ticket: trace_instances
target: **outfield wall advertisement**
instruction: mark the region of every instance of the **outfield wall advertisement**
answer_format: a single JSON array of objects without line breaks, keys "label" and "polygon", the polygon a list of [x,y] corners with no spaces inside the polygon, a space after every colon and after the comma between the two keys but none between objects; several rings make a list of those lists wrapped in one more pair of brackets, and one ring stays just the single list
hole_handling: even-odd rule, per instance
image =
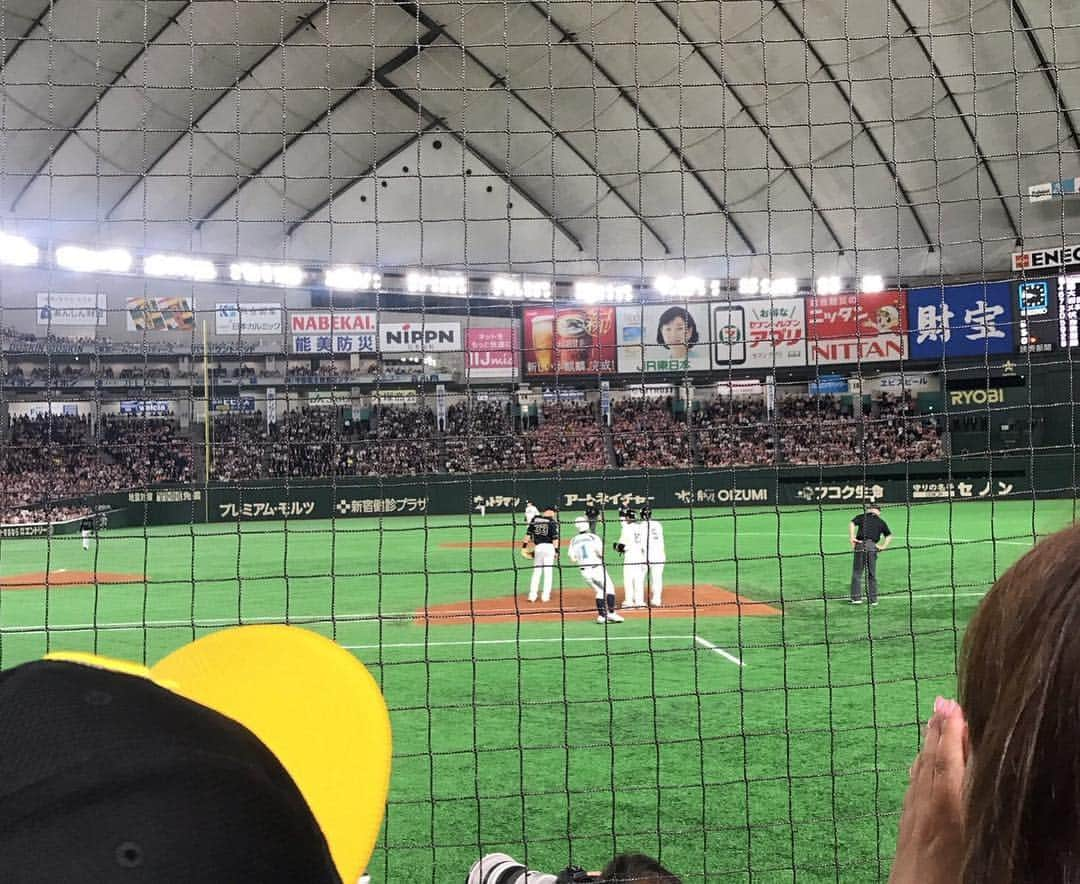
[{"label": "outfield wall advertisement", "polygon": [[[962,463],[920,463],[872,466],[860,471],[845,467],[721,470],[618,472],[563,474],[556,484],[548,474],[476,474],[469,476],[432,475],[422,481],[401,477],[339,479],[335,482],[296,479],[288,483],[256,482],[225,486],[173,486],[101,496],[96,503],[124,512],[128,524],[171,524],[195,521],[225,522],[294,519],[333,519],[393,515],[460,515],[484,507],[489,514],[519,512],[528,498],[542,505],[557,505],[567,514],[583,510],[590,501],[610,511],[622,506],[638,507],[651,499],[657,509],[791,505],[812,507],[837,506],[852,514],[868,503],[900,504],[950,500],[979,500],[1030,499],[1032,495],[1060,496],[1071,488],[1071,455],[1051,455],[1032,464],[1028,458],[965,459]],[[120,527],[124,523],[110,517],[110,523]]]}]

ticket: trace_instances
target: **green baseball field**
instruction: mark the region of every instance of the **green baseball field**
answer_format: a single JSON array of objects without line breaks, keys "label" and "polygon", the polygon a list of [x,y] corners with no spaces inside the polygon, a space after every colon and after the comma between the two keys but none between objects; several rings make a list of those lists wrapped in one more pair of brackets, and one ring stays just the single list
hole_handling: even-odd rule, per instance
[{"label": "green baseball field", "polygon": [[[847,604],[851,559],[846,527],[853,509],[699,509],[656,513],[666,527],[668,559],[664,608],[626,614],[626,623],[600,626],[578,570],[562,560],[549,606],[526,601],[531,566],[515,549],[523,528],[507,516],[371,519],[109,530],[84,552],[79,536],[0,541],[0,666],[10,667],[53,650],[83,650],[150,662],[206,631],[237,623],[293,622],[332,636],[359,656],[381,682],[392,713],[395,750],[389,811],[371,870],[375,882],[456,882],[481,853],[500,849],[550,872],[572,862],[598,868],[617,850],[650,851],[691,882],[878,881],[887,877],[907,772],[935,694],[954,692],[956,653],[968,618],[996,576],[1045,535],[1074,520],[1073,500],[945,503],[885,509],[896,542],[878,561],[882,598],[877,608]],[[621,565],[613,552],[608,563],[621,594]],[[609,512],[608,550],[617,529]]]}]

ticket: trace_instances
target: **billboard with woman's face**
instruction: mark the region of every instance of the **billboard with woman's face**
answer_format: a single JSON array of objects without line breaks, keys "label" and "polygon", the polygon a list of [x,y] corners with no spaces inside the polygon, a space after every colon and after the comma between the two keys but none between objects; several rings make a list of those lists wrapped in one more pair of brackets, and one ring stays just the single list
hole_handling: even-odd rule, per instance
[{"label": "billboard with woman's face", "polygon": [[672,305],[637,305],[618,308],[618,369],[620,373],[677,373],[706,370],[710,367],[709,344],[709,317],[708,304],[696,304]]}]

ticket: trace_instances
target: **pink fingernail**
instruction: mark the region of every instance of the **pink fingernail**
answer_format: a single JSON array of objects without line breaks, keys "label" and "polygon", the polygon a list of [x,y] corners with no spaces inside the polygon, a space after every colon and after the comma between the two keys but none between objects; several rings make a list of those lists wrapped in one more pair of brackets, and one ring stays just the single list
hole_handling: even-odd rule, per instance
[{"label": "pink fingernail", "polygon": [[939,696],[935,698],[934,707],[934,714],[940,714],[943,712],[945,701],[943,697]]}]

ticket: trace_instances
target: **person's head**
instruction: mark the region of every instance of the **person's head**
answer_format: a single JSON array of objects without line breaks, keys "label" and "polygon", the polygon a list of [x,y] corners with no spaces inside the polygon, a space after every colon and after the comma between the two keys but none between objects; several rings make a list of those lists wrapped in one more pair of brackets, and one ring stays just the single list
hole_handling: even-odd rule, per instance
[{"label": "person's head", "polygon": [[881,507],[876,504],[871,504],[867,509],[868,512],[875,515],[880,515],[881,511]]},{"label": "person's head", "polygon": [[548,506],[543,512],[543,516],[547,518],[552,519],[556,517],[556,512],[554,508]]},{"label": "person's head", "polygon": [[606,866],[602,873],[603,884],[681,884],[680,878],[665,868],[656,860],[646,855],[629,853],[617,856]]},{"label": "person's head", "polygon": [[574,524],[578,533],[585,533],[589,531],[590,526],[587,518],[583,516],[575,517]]},{"label": "person's head", "polygon": [[658,322],[657,333],[657,343],[669,349],[679,348],[686,349],[699,342],[699,335],[697,327],[689,311],[681,307],[673,306],[664,311]]},{"label": "person's head", "polygon": [[1080,523],[1044,539],[997,579],[967,627],[959,668],[959,698],[966,717],[969,746],[965,786],[965,856],[963,881],[1009,884],[1080,881],[1080,687]]},{"label": "person's head", "polygon": [[247,881],[353,884],[365,868],[378,835],[387,793],[391,754],[389,717],[377,683],[353,655],[322,636],[296,627],[254,626],[217,631],[178,649],[150,668],[87,654],[59,653],[0,672],[0,719],[12,725],[0,728],[0,850],[6,880],[67,881],[76,868],[82,881],[124,880],[163,883]]}]

